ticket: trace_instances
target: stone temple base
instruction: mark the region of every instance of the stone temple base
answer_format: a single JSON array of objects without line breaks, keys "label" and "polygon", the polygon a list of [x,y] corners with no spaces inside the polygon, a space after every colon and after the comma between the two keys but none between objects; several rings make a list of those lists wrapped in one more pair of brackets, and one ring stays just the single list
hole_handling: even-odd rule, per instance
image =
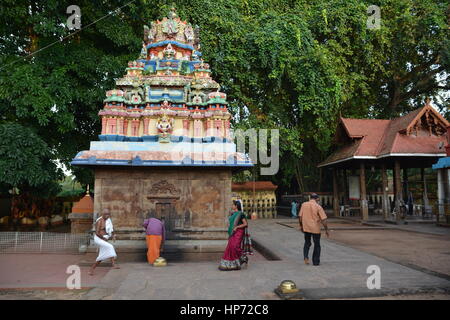
[{"label": "stone temple base", "polygon": [[[169,262],[190,261],[194,262],[203,261],[216,261],[219,263],[227,244],[227,240],[167,240],[164,246],[164,251],[160,254]],[[147,248],[144,240],[119,240],[110,243],[115,247],[118,257],[118,263],[127,262],[147,262],[147,256],[146,258]],[[87,251],[86,265],[93,262],[97,256],[97,247],[92,242]]]},{"label": "stone temple base", "polygon": [[98,215],[104,207],[110,209],[112,219],[117,239],[128,240],[144,240],[142,224],[144,220],[150,213],[159,218],[164,218],[167,232],[166,238],[174,240],[227,240],[227,220],[231,207],[231,167],[119,167],[105,166],[95,168],[95,187],[94,212]]}]

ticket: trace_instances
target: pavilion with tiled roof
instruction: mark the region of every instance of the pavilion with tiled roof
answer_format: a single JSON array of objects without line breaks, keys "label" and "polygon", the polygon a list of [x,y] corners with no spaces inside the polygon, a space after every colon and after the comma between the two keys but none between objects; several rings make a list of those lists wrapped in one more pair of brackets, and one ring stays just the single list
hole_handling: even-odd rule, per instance
[{"label": "pavilion with tiled roof", "polygon": [[[389,216],[390,208],[387,191],[387,169],[394,169],[394,188],[396,213],[400,211],[400,205],[403,194],[400,172],[403,168],[403,180],[407,182],[407,168],[421,168],[423,177],[423,169],[430,167],[446,154],[445,150],[446,134],[449,122],[428,103],[424,106],[401,117],[388,120],[370,119],[357,119],[341,118],[336,131],[335,144],[339,147],[317,167],[333,169],[334,211],[336,216],[339,211],[338,178],[338,170],[342,173],[347,194],[347,170],[359,169],[359,206],[362,219],[368,220],[368,208],[365,173],[366,167],[382,170],[383,200],[382,206],[385,220]],[[397,221],[401,219],[401,215],[396,214]]]}]

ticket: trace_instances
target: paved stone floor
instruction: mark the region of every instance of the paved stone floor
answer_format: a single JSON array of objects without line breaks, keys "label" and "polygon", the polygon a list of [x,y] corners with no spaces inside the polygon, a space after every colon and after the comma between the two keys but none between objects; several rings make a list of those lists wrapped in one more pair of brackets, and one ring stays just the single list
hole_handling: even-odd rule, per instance
[{"label": "paved stone floor", "polygon": [[[250,232],[256,242],[277,255],[282,260],[272,261],[263,259],[258,253],[251,259],[248,268],[240,271],[222,272],[217,269],[217,262],[188,262],[170,263],[166,268],[155,268],[145,263],[121,263],[121,269],[113,270],[106,267],[99,267],[97,273],[98,280],[92,281],[87,274],[87,268],[82,270],[82,282],[93,281],[92,289],[81,293],[73,292],[69,295],[49,293],[45,296],[29,295],[30,298],[91,299],[219,299],[234,300],[257,299],[279,299],[272,291],[283,280],[293,280],[302,291],[306,299],[372,298],[381,299],[418,297],[442,299],[450,299],[450,281],[442,276],[445,270],[441,270],[442,274],[426,272],[427,264],[417,269],[382,258],[384,253],[370,254],[364,247],[358,248],[352,247],[357,238],[353,236],[353,242],[348,245],[338,243],[334,233],[328,241],[324,235],[322,243],[322,257],[320,266],[304,265],[302,256],[303,234],[295,228],[289,227],[289,219],[250,221]],[[381,270],[381,289],[368,290],[366,284],[368,276],[366,270],[369,265],[378,265]],[[343,230],[334,232],[364,232],[365,230]],[[0,299],[9,299],[12,295],[0,294]],[[369,232],[386,231],[377,229]],[[4,268],[0,259],[0,269]],[[403,235],[407,232],[397,231]]]},{"label": "paved stone floor", "polygon": [[[83,259],[83,255],[71,254],[27,254],[21,253],[19,254],[0,254],[0,289],[18,289],[22,290],[36,288],[66,288],[66,281],[70,274],[66,273],[68,267],[72,265],[76,265]],[[91,277],[81,277],[81,288],[93,288],[109,270],[106,268],[98,268],[97,274]],[[80,267],[81,274],[87,274],[89,267]]]}]

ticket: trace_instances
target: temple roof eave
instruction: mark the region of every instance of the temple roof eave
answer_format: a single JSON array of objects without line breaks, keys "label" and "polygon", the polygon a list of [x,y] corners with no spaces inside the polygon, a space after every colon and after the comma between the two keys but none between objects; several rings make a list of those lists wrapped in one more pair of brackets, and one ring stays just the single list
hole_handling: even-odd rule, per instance
[{"label": "temple roof eave", "polygon": [[193,51],[195,51],[195,48],[191,45],[182,43],[178,41],[172,40],[163,40],[165,41],[161,41],[153,43],[146,45],[147,50],[148,49],[158,47],[166,46],[169,44],[174,45],[178,47],[183,49],[187,49]]},{"label": "temple roof eave", "polygon": [[382,162],[387,160],[390,158],[404,157],[433,158],[437,158],[442,157],[446,155],[445,153],[388,153],[390,154],[385,154],[377,156],[357,156],[357,155],[331,161],[326,160],[318,164],[317,167],[320,168],[331,167],[335,165],[340,164],[339,165],[345,162],[349,162],[353,160],[364,160],[377,161]]}]

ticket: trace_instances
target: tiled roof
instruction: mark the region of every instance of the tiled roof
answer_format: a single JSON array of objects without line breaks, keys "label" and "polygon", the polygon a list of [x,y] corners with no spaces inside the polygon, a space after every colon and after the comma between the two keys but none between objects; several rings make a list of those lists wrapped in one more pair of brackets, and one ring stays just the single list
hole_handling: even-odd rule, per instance
[{"label": "tiled roof", "polygon": [[439,148],[442,142],[446,143],[446,136],[424,135],[407,134],[407,131],[420,120],[425,111],[430,111],[433,115],[444,127],[450,124],[435,110],[431,106],[427,105],[409,113],[404,116],[389,120],[367,119],[353,119],[341,118],[339,125],[344,129],[349,141],[328,157],[326,160],[319,164],[320,167],[355,158],[371,158],[375,159],[381,157],[395,154],[414,155],[439,155],[445,153],[445,150]]}]

